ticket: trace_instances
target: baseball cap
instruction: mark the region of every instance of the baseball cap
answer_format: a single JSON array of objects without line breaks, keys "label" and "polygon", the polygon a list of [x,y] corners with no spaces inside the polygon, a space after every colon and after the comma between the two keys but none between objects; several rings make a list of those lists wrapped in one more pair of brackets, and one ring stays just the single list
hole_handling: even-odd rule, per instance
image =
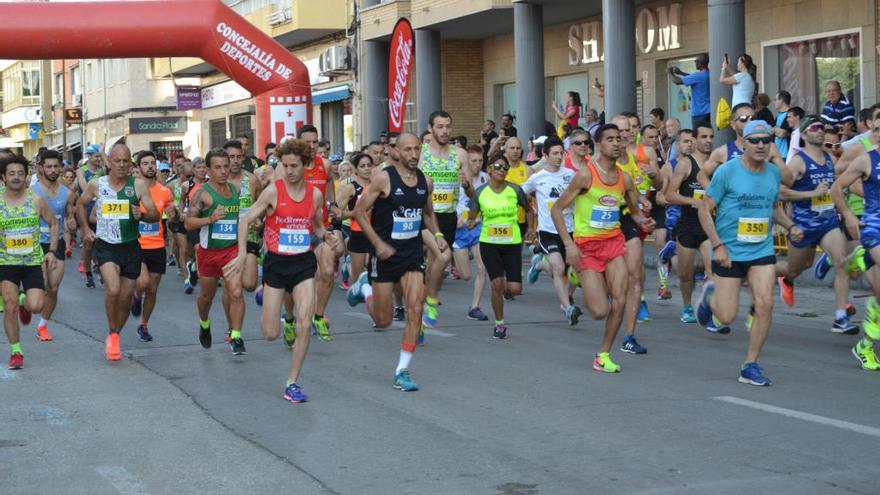
[{"label": "baseball cap", "polygon": [[171,171],[171,169],[170,165],[166,162],[160,162],[158,166],[158,170],[161,171]]},{"label": "baseball cap", "polygon": [[87,155],[91,155],[99,152],[100,148],[97,144],[90,144],[85,150],[85,154]]},{"label": "baseball cap", "polygon": [[801,132],[805,132],[807,128],[816,123],[822,123],[820,118],[814,114],[805,116],[802,120],[799,127]]},{"label": "baseball cap", "polygon": [[771,134],[771,128],[765,121],[761,120],[751,120],[745,127],[743,133],[743,137],[746,138],[752,135],[761,134]]},{"label": "baseball cap", "polygon": [[342,155],[336,154],[334,154],[330,156],[329,159],[332,163],[338,163],[343,161],[343,159]]}]

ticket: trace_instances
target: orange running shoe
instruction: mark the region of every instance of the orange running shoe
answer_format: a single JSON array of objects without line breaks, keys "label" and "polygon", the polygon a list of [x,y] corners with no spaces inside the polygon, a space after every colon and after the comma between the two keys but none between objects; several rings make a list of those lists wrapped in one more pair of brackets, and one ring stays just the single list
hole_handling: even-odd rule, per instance
[{"label": "orange running shoe", "polygon": [[37,329],[37,336],[38,340],[43,341],[52,341],[53,339],[52,335],[49,332],[46,324],[40,325]]},{"label": "orange running shoe", "polygon": [[120,342],[120,338],[118,333],[110,332],[107,337],[105,349],[106,355],[108,361],[118,361],[121,359]]},{"label": "orange running shoe", "polygon": [[780,289],[780,294],[783,301],[787,306],[791,307],[795,306],[794,286],[793,282],[790,282],[785,279],[785,277],[778,277],[777,281]]}]

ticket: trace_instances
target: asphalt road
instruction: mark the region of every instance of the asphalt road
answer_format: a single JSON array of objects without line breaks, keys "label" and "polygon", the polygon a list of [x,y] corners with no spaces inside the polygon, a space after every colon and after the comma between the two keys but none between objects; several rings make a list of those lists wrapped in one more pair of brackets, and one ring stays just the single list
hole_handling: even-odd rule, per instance
[{"label": "asphalt road", "polygon": [[862,371],[849,351],[856,338],[830,333],[833,293],[825,287],[799,288],[796,308],[777,307],[773,330],[761,361],[774,386],[760,389],[736,382],[748,339],[740,320],[728,337],[678,322],[680,299],[650,303],[655,319],[639,326],[637,336],[650,353],[637,356],[614,352],[623,373],[610,375],[593,372],[589,366],[600,340],[601,323],[585,319],[573,330],[563,322],[546,276],[507,306],[508,341],[493,340],[491,323],[469,321],[464,316],[472,289],[468,283],[446,280],[439,326],[416,353],[411,372],[421,391],[405,394],[390,387],[402,333],[399,322],[385,332],[374,332],[362,307],[348,308],[342,290],[336,290],[328,312],[336,339],[328,344],[314,339],[300,382],[312,401],[297,406],[280,399],[290,360],[281,342],[262,342],[258,328],[259,310],[249,294],[244,336],[249,354],[235,358],[220,341],[223,318],[218,296],[213,312],[215,346],[207,351],[198,346],[195,295],[186,296],[172,267],[159,293],[159,307],[151,324],[153,343],[138,342],[131,319],[122,335],[123,361],[109,364],[104,358],[103,290],[86,290],[71,260],[52,328],[56,341],[42,344],[34,338],[35,321],[22,333],[27,368],[16,372],[0,370],[0,493],[147,494],[188,493],[474,494],[507,495],[606,493],[681,494],[797,493],[802,494],[880,494],[876,456],[880,425],[880,374]]}]

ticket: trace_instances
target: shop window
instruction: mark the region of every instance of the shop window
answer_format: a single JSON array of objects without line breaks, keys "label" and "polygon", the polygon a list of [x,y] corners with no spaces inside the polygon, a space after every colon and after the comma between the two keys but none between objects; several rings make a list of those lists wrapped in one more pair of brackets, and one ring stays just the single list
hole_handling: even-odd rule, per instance
[{"label": "shop window", "polygon": [[[254,143],[254,132],[251,123],[252,114],[239,114],[231,116],[232,134],[232,138],[235,139],[241,137],[247,137],[250,143]],[[252,149],[249,153],[253,153]]]},{"label": "shop window", "polygon": [[[560,111],[564,111],[567,95],[569,91],[573,91],[579,94],[581,101],[581,117],[578,124],[583,127],[584,123],[583,115],[589,107],[588,102],[588,84],[588,75],[585,73],[576,75],[561,77],[557,77],[554,84],[555,90],[554,104]],[[555,118],[554,121],[560,120]]]},{"label": "shop window", "polygon": [[[668,103],[666,110],[667,119],[672,118],[677,118],[681,123],[683,128],[687,128],[691,126],[691,90],[689,86],[675,84],[670,81],[667,91]],[[682,59],[674,60],[668,62],[667,67],[676,67],[689,74],[697,71],[694,57]]]},{"label": "shop window", "polygon": [[221,148],[226,141],[227,131],[225,119],[218,119],[209,121],[209,125],[210,145],[211,149]]}]

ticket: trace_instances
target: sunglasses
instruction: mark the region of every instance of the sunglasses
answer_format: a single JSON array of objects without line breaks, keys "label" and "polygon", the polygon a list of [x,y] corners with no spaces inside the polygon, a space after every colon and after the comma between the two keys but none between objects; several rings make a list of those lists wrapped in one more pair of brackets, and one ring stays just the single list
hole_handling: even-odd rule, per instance
[{"label": "sunglasses", "polygon": [[816,132],[822,130],[823,132],[825,128],[824,124],[820,123],[816,123],[809,125],[806,129],[807,131],[812,132]]},{"label": "sunglasses", "polygon": [[761,144],[769,144],[773,141],[773,137],[769,136],[765,136],[767,137],[763,137],[745,138],[747,139],[745,140],[754,145]]},{"label": "sunglasses", "polygon": [[738,117],[734,120],[736,120],[740,122],[747,122],[752,120],[752,116],[747,115],[743,115]]},{"label": "sunglasses", "polygon": [[509,170],[509,165],[504,163],[498,163],[490,164],[488,167],[495,170],[502,170],[506,171]]},{"label": "sunglasses", "polygon": [[586,140],[582,140],[580,141],[572,141],[571,144],[577,146],[581,146],[586,145],[590,142]]},{"label": "sunglasses", "polygon": [[825,142],[823,144],[826,149],[838,149],[841,147],[841,143],[837,143]]},{"label": "sunglasses", "polygon": [[397,144],[395,143],[388,143],[388,146],[391,148],[397,148]]}]

